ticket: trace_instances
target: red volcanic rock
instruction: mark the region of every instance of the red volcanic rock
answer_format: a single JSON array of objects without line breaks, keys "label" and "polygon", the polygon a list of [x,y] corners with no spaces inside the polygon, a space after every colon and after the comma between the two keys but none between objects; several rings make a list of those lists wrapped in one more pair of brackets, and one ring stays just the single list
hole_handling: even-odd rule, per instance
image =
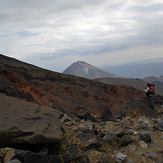
[{"label": "red volcanic rock", "polygon": [[0,93],[19,98],[27,100],[27,101],[39,104],[43,106],[48,106],[56,109],[68,114],[70,116],[75,116],[75,112],[81,112],[76,109],[79,108],[85,108],[88,110],[90,116],[96,119],[96,117],[103,119],[108,120],[113,117],[116,118],[119,111],[124,108],[129,101],[134,100],[140,98],[144,96],[144,92],[140,90],[127,86],[120,86],[108,85],[95,81],[83,78],[63,74],[50,71],[28,64],[19,61],[11,58],[0,55],[0,80]]},{"label": "red volcanic rock", "polygon": [[0,73],[0,93],[1,93],[5,94],[9,96],[16,97],[27,100],[27,101],[34,102],[34,100],[31,94],[27,92],[23,91],[23,90],[16,87],[15,87],[14,83],[10,82],[9,80],[5,78],[5,74],[3,77]]}]

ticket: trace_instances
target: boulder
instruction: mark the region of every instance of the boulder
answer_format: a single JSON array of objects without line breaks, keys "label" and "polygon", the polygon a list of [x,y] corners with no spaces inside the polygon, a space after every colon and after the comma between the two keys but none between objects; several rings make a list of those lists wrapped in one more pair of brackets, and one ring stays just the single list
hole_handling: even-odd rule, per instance
[{"label": "boulder", "polygon": [[89,130],[88,126],[87,126],[80,124],[78,127],[78,129],[82,132],[86,133],[90,131]]},{"label": "boulder", "polygon": [[163,155],[163,149],[159,150],[155,152],[158,153],[162,155]]},{"label": "boulder", "polygon": [[149,132],[145,131],[144,131],[140,133],[140,140],[142,140],[146,142],[150,141],[151,139],[151,134]]},{"label": "boulder", "polygon": [[156,142],[158,141],[155,141],[152,137],[149,142],[152,146],[156,146]]},{"label": "boulder", "polygon": [[163,128],[163,118],[158,118],[158,123],[161,128]]},{"label": "boulder", "polygon": [[90,163],[88,156],[84,155],[82,158],[78,159],[78,162],[81,163]]},{"label": "boulder", "polygon": [[148,146],[147,142],[146,144],[145,141],[140,140],[138,143],[142,148],[147,148]]},{"label": "boulder", "polygon": [[88,163],[109,163],[109,157],[107,153],[102,151],[98,151],[94,149],[92,149],[87,151],[83,154],[88,157],[89,161]]},{"label": "boulder", "polygon": [[94,134],[90,133],[82,133],[78,135],[77,138],[80,139],[81,143],[82,143],[83,147],[92,147],[90,146],[100,147],[102,144],[102,139],[98,136]]},{"label": "boulder", "polygon": [[143,115],[147,117],[154,118],[156,118],[158,115],[157,114],[151,107],[150,100],[149,102],[148,97],[145,97],[143,98],[131,101],[122,109],[119,112],[117,116],[118,119],[122,119],[122,118],[127,116],[136,117],[143,116]]},{"label": "boulder", "polygon": [[149,129],[148,125],[144,124],[142,124],[141,127],[142,129],[147,130]]},{"label": "boulder", "polygon": [[104,141],[114,148],[117,149],[121,147],[121,142],[119,138],[118,138],[116,134],[112,133],[108,133],[110,134],[105,135],[103,139]]},{"label": "boulder", "polygon": [[0,145],[2,146],[18,144],[32,144],[53,143],[51,144],[58,143],[62,138],[62,133],[60,125],[59,117],[61,113],[61,112],[51,108],[27,102],[26,101],[0,94],[0,113],[1,111],[0,118]]},{"label": "boulder", "polygon": [[75,109],[75,113],[79,118],[87,120],[86,119],[92,120],[90,121],[95,121],[99,120],[104,121],[114,120],[112,113],[109,107],[105,105],[100,104],[100,105],[95,106],[91,106],[87,108],[82,107],[78,107]]},{"label": "boulder", "polygon": [[146,124],[149,125],[153,123],[152,120],[148,119],[150,118],[146,118],[142,121]]},{"label": "boulder", "polygon": [[15,160],[8,161],[7,163],[22,163],[17,159],[13,159]]},{"label": "boulder", "polygon": [[13,148],[5,147],[7,148],[4,148],[0,149],[0,158],[4,158],[7,152],[11,149]]},{"label": "boulder", "polygon": [[128,145],[129,149],[132,149],[130,150],[135,151],[137,148],[135,144],[132,143]]},{"label": "boulder", "polygon": [[133,163],[135,162],[131,159],[126,163]]},{"label": "boulder", "polygon": [[59,117],[61,122],[71,122],[73,120],[66,114],[61,114],[60,117]]},{"label": "boulder", "polygon": [[149,153],[145,155],[147,156],[145,157],[150,158],[155,158],[153,159],[157,158],[157,154],[155,153]]},{"label": "boulder", "polygon": [[109,121],[107,123],[106,121],[105,130],[107,133],[113,133],[117,135],[117,136],[121,136],[124,135],[125,131],[124,130],[119,124],[120,123]]},{"label": "boulder", "polygon": [[69,145],[65,148],[67,149],[63,151],[63,158],[65,162],[70,162],[68,161],[76,160],[82,157],[82,153],[76,145],[72,144]]},{"label": "boulder", "polygon": [[105,123],[107,122],[103,121],[99,123],[99,126],[105,126],[107,124]]},{"label": "boulder", "polygon": [[128,157],[120,152],[118,153],[117,153],[116,157],[116,161],[119,163],[125,162],[127,158]]},{"label": "boulder", "polygon": [[163,97],[160,95],[156,95],[158,96],[154,95],[153,98],[153,99],[154,104],[158,104],[159,107],[162,103],[163,105]]},{"label": "boulder", "polygon": [[22,163],[20,162],[25,163],[51,163],[55,162],[56,163],[61,163],[61,162],[58,157],[54,155],[55,156],[49,157],[39,153],[36,153],[29,151],[14,149],[10,149],[6,154],[6,155],[3,160],[3,163],[9,163],[7,162],[16,163]]},{"label": "boulder", "polygon": [[125,135],[121,137],[121,141],[122,145],[127,145],[133,142],[134,140],[131,136],[127,135]]}]

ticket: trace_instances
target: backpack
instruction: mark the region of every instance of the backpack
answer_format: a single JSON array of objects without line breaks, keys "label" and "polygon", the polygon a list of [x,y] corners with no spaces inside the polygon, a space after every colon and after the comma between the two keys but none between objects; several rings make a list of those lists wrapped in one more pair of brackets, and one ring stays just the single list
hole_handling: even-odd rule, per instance
[{"label": "backpack", "polygon": [[155,87],[154,86],[156,85],[151,84],[149,85],[150,89],[150,94],[153,95],[155,94]]}]

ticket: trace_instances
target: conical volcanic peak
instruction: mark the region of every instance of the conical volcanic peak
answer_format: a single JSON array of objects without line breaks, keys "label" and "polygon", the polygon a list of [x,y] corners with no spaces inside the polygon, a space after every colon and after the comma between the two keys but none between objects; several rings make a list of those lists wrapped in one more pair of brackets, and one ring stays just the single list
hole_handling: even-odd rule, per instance
[{"label": "conical volcanic peak", "polygon": [[101,78],[106,77],[121,77],[117,75],[116,74],[107,72],[96,67],[87,63],[84,61],[78,61],[76,62],[75,62],[69,66],[66,70],[63,71],[64,74],[68,74],[76,76],[83,77],[89,79]]}]

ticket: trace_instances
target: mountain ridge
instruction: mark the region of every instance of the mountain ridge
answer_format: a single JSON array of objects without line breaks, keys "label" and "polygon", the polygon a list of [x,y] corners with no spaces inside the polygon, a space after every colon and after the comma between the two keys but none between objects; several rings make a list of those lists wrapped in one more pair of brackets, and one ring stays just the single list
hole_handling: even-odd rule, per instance
[{"label": "mountain ridge", "polygon": [[141,80],[148,82],[155,82],[156,81],[163,82],[163,75],[161,75],[161,76],[157,78],[158,77],[152,76],[145,77],[144,79]]}]

